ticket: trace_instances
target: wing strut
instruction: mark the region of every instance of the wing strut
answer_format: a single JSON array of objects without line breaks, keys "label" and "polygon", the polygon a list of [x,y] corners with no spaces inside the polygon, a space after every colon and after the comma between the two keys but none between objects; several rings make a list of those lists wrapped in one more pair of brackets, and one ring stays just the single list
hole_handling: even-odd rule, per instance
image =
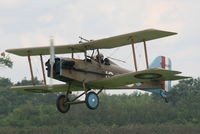
[{"label": "wing strut", "polygon": [[35,85],[35,82],[33,74],[32,65],[30,55],[29,51],[28,54],[28,58],[29,66],[31,74],[32,84]]},{"label": "wing strut", "polygon": [[146,41],[144,39],[143,43],[144,41],[144,49],[146,62],[147,69],[149,69],[148,60],[147,50],[146,45]]},{"label": "wing strut", "polygon": [[135,51],[134,42],[132,39],[132,49],[134,62],[135,70],[137,73],[137,63]]},{"label": "wing strut", "polygon": [[[32,65],[31,58],[29,52],[28,53],[28,59],[29,65],[31,76],[32,84],[35,85],[35,81],[33,73]],[[46,80],[44,67],[43,58],[41,54],[40,53],[40,58],[42,71],[43,75],[44,85],[47,85]]]},{"label": "wing strut", "polygon": [[48,84],[46,82],[45,72],[44,69],[43,58],[41,54],[40,57],[40,58],[42,70],[44,82],[44,85]]},{"label": "wing strut", "polygon": [[[134,40],[131,40],[132,44],[133,60],[134,60],[135,71],[137,72],[137,63],[136,56],[135,47]],[[149,69],[148,58],[147,49],[146,45],[146,41],[144,39],[143,44],[144,42],[144,51],[145,55],[146,65],[147,69]]]}]

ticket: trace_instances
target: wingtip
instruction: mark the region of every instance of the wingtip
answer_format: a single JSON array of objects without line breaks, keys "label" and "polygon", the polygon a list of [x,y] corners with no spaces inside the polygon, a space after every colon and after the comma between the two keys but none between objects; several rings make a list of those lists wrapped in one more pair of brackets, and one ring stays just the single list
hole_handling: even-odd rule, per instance
[{"label": "wingtip", "polygon": [[171,31],[165,30],[163,30],[154,28],[150,28],[148,29],[143,30],[146,31],[144,30],[149,31],[158,31],[170,33],[170,35],[175,35],[179,33]]}]

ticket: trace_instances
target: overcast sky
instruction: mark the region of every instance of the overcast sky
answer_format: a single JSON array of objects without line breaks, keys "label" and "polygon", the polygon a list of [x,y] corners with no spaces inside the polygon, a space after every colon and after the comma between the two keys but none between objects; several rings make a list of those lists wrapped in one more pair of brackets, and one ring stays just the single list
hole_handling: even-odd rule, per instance
[{"label": "overcast sky", "polygon": [[[98,39],[136,31],[152,28],[176,32],[179,34],[177,35],[147,42],[148,46],[149,61],[151,62],[156,56],[163,55],[171,58],[174,70],[182,71],[184,75],[195,77],[200,76],[200,39],[199,35],[200,29],[200,1],[196,0],[58,0],[0,0],[0,52],[2,52],[6,49],[49,45],[49,37],[54,35],[55,43],[58,44],[66,44],[77,43],[79,40],[78,35],[88,39]],[[26,77],[30,79],[27,57],[22,57],[11,55],[10,56],[14,63],[13,69],[0,68],[1,76],[10,78],[14,82],[18,81]],[[122,66],[133,70],[133,63],[130,46],[123,47],[102,51],[103,54],[126,61],[126,64],[118,63]],[[140,69],[144,69],[144,58],[142,44],[137,44],[137,55]],[[39,58],[35,57],[33,59],[34,74],[40,78],[42,78]],[[45,61],[48,57],[48,56],[45,57]]]}]

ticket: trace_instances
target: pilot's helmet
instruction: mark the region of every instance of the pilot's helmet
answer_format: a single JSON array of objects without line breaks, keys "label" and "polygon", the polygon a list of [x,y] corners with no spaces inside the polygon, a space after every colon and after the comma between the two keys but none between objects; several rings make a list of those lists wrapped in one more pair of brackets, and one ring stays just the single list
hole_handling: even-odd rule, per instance
[{"label": "pilot's helmet", "polygon": [[103,54],[98,54],[97,56],[96,54],[96,59],[97,59],[100,60],[98,59],[102,60],[104,59],[104,58]]}]

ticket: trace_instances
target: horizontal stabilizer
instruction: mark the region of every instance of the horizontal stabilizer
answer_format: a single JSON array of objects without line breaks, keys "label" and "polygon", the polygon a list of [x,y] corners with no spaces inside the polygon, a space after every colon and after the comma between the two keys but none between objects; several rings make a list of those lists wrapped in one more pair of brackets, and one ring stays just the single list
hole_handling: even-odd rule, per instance
[{"label": "horizontal stabilizer", "polygon": [[113,88],[131,84],[136,83],[140,83],[145,82],[159,80],[157,81],[173,80],[177,80],[182,79],[189,78],[191,77],[181,76],[176,75],[182,73],[178,71],[169,70],[159,69],[153,68],[155,69],[150,69],[136,72],[132,72],[130,73],[117,75],[109,78],[105,78],[100,80],[93,81],[88,84],[90,84],[99,88]]}]

